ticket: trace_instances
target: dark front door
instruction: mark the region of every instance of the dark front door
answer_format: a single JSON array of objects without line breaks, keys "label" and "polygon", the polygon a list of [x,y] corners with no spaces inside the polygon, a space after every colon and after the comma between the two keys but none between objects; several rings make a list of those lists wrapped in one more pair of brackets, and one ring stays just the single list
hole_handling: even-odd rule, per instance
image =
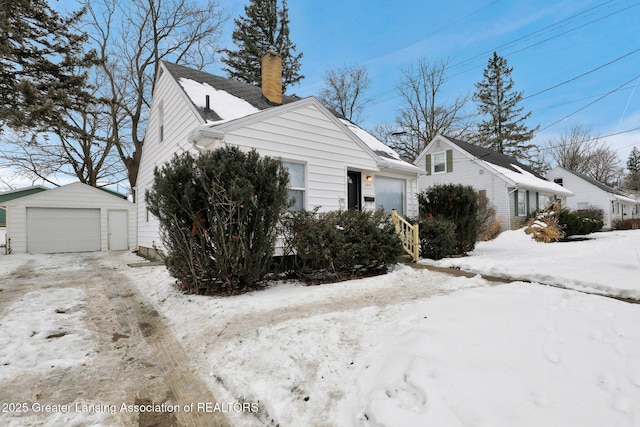
[{"label": "dark front door", "polygon": [[347,171],[348,187],[348,209],[354,209],[361,210],[361,173],[359,172]]}]

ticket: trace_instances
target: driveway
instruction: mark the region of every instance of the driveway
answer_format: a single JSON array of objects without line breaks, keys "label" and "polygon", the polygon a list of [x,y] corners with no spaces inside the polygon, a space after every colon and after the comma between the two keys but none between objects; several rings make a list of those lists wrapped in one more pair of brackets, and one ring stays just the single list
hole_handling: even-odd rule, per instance
[{"label": "driveway", "polygon": [[[87,347],[86,357],[77,364],[60,363],[52,355],[50,360],[38,360],[33,363],[46,369],[15,368],[21,360],[4,359],[5,376],[0,369],[0,402],[3,406],[0,411],[0,425],[42,425],[189,426],[220,426],[229,424],[220,412],[186,411],[182,409],[203,402],[216,402],[215,396],[199,378],[191,361],[146,297],[124,276],[104,261],[109,254],[83,253],[42,256],[8,256],[3,261],[18,262],[0,282],[0,327],[11,327],[9,316],[39,294],[68,289],[78,299],[71,308],[57,308],[54,312],[61,320],[76,310],[83,314]],[[35,330],[30,334],[55,346],[57,341],[64,346],[63,336],[69,338],[73,331],[51,324],[54,332],[42,337],[42,331]],[[36,358],[48,358],[45,353]]]}]

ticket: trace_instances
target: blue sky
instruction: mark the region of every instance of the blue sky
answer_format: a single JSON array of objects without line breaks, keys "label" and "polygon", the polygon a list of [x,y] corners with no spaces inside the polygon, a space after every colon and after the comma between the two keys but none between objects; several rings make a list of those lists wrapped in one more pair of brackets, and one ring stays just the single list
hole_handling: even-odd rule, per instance
[{"label": "blue sky", "polygon": [[[359,124],[366,128],[394,120],[401,101],[395,89],[402,76],[401,70],[423,58],[430,60],[448,60],[450,77],[443,89],[442,100],[473,92],[493,51],[506,58],[514,70],[512,75],[516,90],[523,91],[525,97],[547,90],[524,100],[522,105],[533,114],[528,124],[541,129],[535,140],[541,145],[574,124],[581,124],[602,136],[640,127],[640,1],[546,1],[468,0],[464,2],[351,0],[325,0],[321,1],[289,0],[291,39],[302,54],[302,73],[306,76],[300,85],[291,88],[289,92],[302,96],[317,95],[322,85],[324,72],[328,69],[349,65],[365,65],[372,80],[368,95],[373,98]],[[605,138],[624,164],[633,145],[640,147],[640,129]],[[248,0],[221,0],[233,19],[243,13]],[[234,25],[228,21],[221,43],[232,48],[231,35]],[[469,104],[469,111],[475,111],[475,105]]]}]

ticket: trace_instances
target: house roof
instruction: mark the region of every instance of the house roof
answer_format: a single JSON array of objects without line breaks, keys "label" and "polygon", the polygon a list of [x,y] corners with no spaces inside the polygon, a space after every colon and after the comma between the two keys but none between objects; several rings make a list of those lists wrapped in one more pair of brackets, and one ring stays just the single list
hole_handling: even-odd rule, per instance
[{"label": "house roof", "polygon": [[47,190],[49,188],[39,185],[33,186],[0,192],[0,202],[11,200],[17,198],[24,197],[28,195]]},{"label": "house roof", "polygon": [[[245,101],[244,111],[248,113],[255,112],[275,106],[265,98],[260,87],[234,80],[218,76],[165,61],[162,62],[164,66],[185,91],[200,115],[207,122],[217,122],[243,116],[247,114],[230,114],[238,117],[229,117],[229,110],[235,106],[235,110],[243,110],[238,100]],[[296,96],[283,95],[283,105],[299,100]],[[209,94],[210,108],[206,109],[206,98]]]},{"label": "house roof", "polygon": [[100,188],[93,187],[78,181],[64,185],[49,189],[46,191],[32,194],[6,202],[5,205],[8,206],[20,205],[26,203],[45,198],[55,198],[69,190],[78,189],[82,191],[95,193],[99,197],[107,198],[105,200],[115,200],[115,203],[121,203],[124,207],[132,204],[124,198],[122,194],[112,191],[104,191]]},{"label": "house roof", "polygon": [[482,147],[453,138],[442,135],[439,135],[435,138],[442,137],[465,152],[475,161],[502,178],[511,186],[519,187],[552,193],[558,195],[570,196],[574,194],[569,190],[553,182],[549,181],[544,177],[529,167],[521,163],[516,159],[510,156]]},{"label": "house roof", "polygon": [[6,210],[4,206],[7,202],[11,200],[20,198],[48,190],[48,188],[40,185],[36,185],[38,186],[33,186],[0,192],[0,223],[3,227],[6,222]]},{"label": "house roof", "polygon": [[604,191],[611,194],[616,197],[624,199],[635,203],[636,201],[632,198],[625,194],[613,188],[582,173],[567,169],[559,166],[558,168],[566,171],[574,175]]},{"label": "house roof", "polygon": [[510,156],[482,147],[463,141],[442,135],[448,140],[477,158],[497,166],[519,173],[523,170],[531,174],[540,179],[546,180],[544,177],[529,167],[521,163],[516,159]]},{"label": "house roof", "polygon": [[[353,123],[345,119],[338,113],[323,106],[313,97],[305,98],[283,95],[283,105],[277,105],[270,102],[265,98],[260,87],[233,80],[163,61],[163,65],[176,80],[206,123],[199,129],[208,128],[227,129],[234,124],[239,125],[241,121],[250,116],[267,111],[275,111],[275,108],[293,108],[294,104],[299,105],[312,101],[327,112],[338,125],[343,127],[356,140],[378,161],[381,166],[400,171],[416,174],[421,171],[416,166],[401,159],[400,155],[370,134]],[[205,108],[208,94],[209,108]]]}]

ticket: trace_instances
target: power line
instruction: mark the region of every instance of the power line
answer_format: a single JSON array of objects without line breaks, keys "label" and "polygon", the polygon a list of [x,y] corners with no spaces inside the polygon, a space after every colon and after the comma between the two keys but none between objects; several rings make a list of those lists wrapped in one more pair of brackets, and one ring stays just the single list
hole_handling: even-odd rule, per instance
[{"label": "power line", "polygon": [[575,111],[548,125],[538,131],[542,131],[547,129],[576,114],[581,111],[598,102],[610,95],[624,88],[628,84],[639,78],[640,78],[640,74],[634,77],[630,80],[626,82],[614,89],[608,92],[601,96],[597,99],[589,103]]},{"label": "power line", "polygon": [[518,42],[522,40],[527,39],[534,35],[560,25],[582,15],[592,11],[605,5],[612,2],[614,0],[607,0],[593,7],[581,12],[575,14],[563,19],[559,21],[527,34],[510,41],[490,50],[481,53],[471,57],[456,64],[452,65],[452,69],[453,68],[460,66],[479,58],[483,58],[495,51],[505,48]]},{"label": "power line", "polygon": [[[629,9],[640,5],[640,1],[629,6],[583,24],[568,30],[532,44],[526,46],[515,51],[509,52],[508,55],[513,55],[541,44],[560,37],[577,30],[583,28],[587,26],[605,19]],[[466,69],[458,73],[449,76],[449,78],[455,77],[477,68],[481,66],[481,64]]]},{"label": "power line", "polygon": [[[515,39],[507,43],[500,45],[496,48],[479,54],[453,65],[448,68],[455,68],[470,62],[479,57],[486,56],[487,52],[492,52],[505,47],[515,44],[520,41],[527,39],[536,34],[541,33],[559,25],[570,21],[580,16],[593,11],[612,2],[614,0],[608,0],[579,13],[570,16],[556,23],[547,26]],[[631,5],[595,19],[561,33],[529,45],[510,53],[510,55],[521,52],[530,48],[565,35],[569,33],[605,19],[629,9],[640,5],[640,1]],[[395,89],[390,89],[379,93],[370,97],[370,103],[375,105],[401,96],[397,94],[380,100],[375,99],[395,91]],[[458,73],[447,76],[445,82],[452,78],[477,68],[482,65],[477,65],[466,69]],[[597,70],[595,69],[561,84],[575,80]],[[555,87],[544,89],[538,93],[522,99],[526,99],[555,88]],[[640,49],[627,53],[626,56],[636,53]],[[612,61],[611,63],[615,62],[623,58],[624,56]],[[608,63],[600,67],[601,68],[610,64]],[[436,32],[443,30],[440,27]]]},{"label": "power line", "polygon": [[640,47],[604,64],[592,69],[577,76],[571,78],[555,85],[539,91],[531,95],[522,98],[522,101],[536,96],[576,80],[592,73],[616,62],[633,54],[640,52]]}]

